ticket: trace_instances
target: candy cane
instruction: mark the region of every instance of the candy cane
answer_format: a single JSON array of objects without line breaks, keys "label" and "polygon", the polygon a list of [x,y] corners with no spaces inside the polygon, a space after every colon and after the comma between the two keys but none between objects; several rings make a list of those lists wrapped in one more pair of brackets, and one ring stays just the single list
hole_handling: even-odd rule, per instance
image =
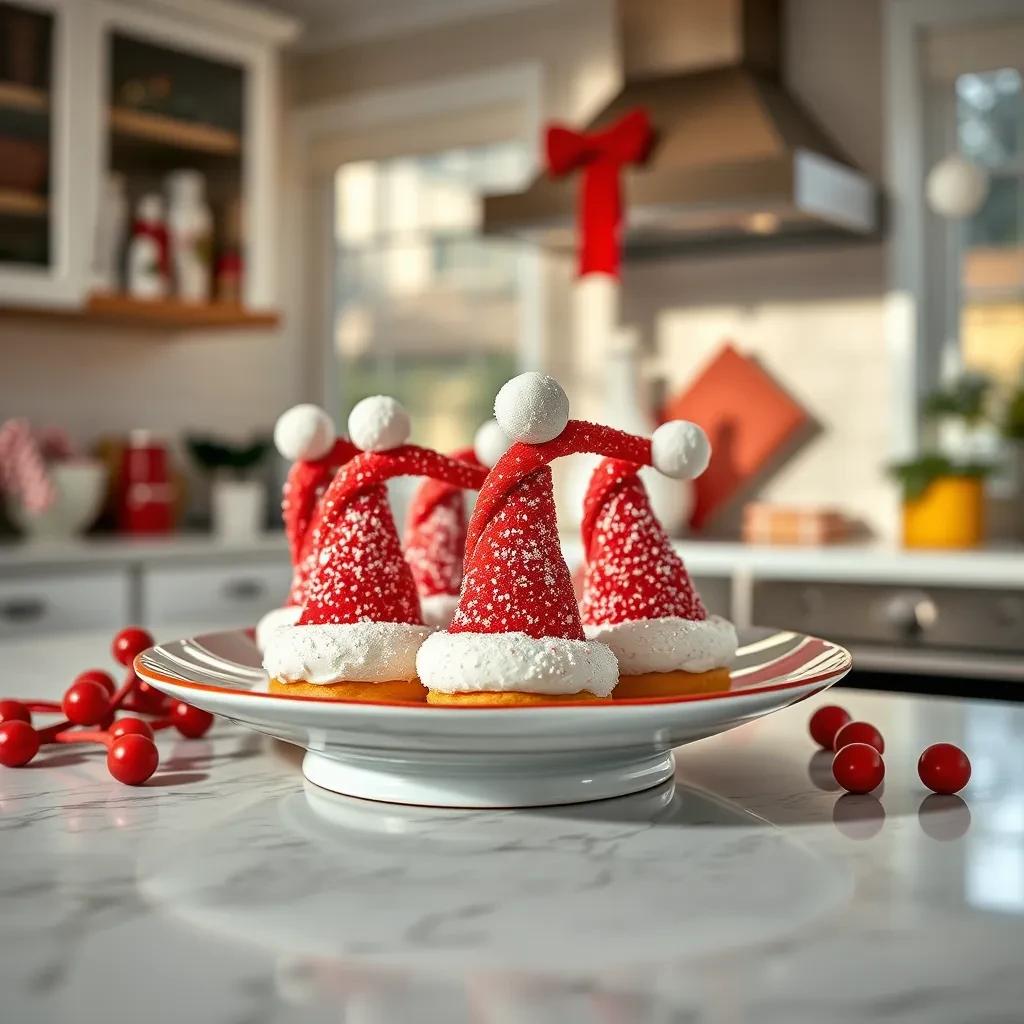
[{"label": "candy cane", "polygon": [[50,507],[56,497],[56,492],[44,460],[27,421],[23,419],[11,419],[0,426],[0,485],[6,493],[19,496],[26,510],[37,515]]}]

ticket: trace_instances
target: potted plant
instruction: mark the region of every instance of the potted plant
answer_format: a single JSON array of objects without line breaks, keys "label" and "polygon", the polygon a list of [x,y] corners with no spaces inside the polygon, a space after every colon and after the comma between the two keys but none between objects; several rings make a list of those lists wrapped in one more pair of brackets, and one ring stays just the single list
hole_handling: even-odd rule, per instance
[{"label": "potted plant", "polygon": [[207,436],[189,436],[187,440],[188,450],[198,465],[211,476],[210,494],[212,531],[223,539],[235,541],[250,540],[263,530],[267,498],[265,481],[256,473],[265,461],[270,449],[270,442],[266,439],[256,439],[246,444],[235,444]]},{"label": "potted plant", "polygon": [[925,400],[922,411],[928,425],[934,429],[933,445],[915,459],[889,466],[890,472],[902,486],[903,498],[902,529],[904,545],[908,547],[960,548],[977,546],[985,537],[985,504],[984,481],[994,468],[990,456],[992,441],[992,421],[988,409],[991,380],[978,374],[964,374],[945,389],[934,393]]}]

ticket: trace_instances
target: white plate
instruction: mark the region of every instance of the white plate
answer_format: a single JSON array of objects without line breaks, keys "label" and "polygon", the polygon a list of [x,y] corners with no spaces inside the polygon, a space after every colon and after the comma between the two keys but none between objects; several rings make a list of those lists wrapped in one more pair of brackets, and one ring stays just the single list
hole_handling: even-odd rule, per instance
[{"label": "white plate", "polygon": [[196,636],[149,649],[135,660],[137,675],[165,693],[306,750],[302,771],[311,783],[342,794],[395,803],[455,807],[515,807],[563,804],[619,796],[655,786],[674,774],[671,748],[725,731],[813,695],[841,679],[852,667],[849,653],[834,643],[793,633],[747,633],[734,661],[731,690],[696,696],[526,707],[467,708],[391,703],[362,703],[269,694],[260,656],[249,631],[237,630]]}]

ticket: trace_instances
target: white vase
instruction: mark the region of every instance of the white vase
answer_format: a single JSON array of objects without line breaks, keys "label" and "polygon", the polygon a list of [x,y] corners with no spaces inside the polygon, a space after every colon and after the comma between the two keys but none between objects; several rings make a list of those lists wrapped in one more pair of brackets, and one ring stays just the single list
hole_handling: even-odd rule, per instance
[{"label": "white vase", "polygon": [[266,501],[266,487],[262,480],[239,480],[228,478],[215,478],[211,487],[211,512],[213,531],[219,538],[228,541],[246,541],[257,537],[263,530]]},{"label": "white vase", "polygon": [[[620,331],[616,343],[606,358],[605,400],[602,423],[648,438],[655,428],[654,417],[647,412],[641,399],[640,369],[637,346],[632,332]],[[670,536],[680,536],[686,531],[693,500],[692,482],[669,479],[651,467],[645,467],[640,474],[650,499],[652,509]],[[583,502],[592,472],[600,461],[595,455],[573,459],[568,488],[571,503],[570,520],[577,526],[581,518]]]},{"label": "white vase", "polygon": [[212,214],[204,198],[205,180],[200,172],[181,170],[168,176],[167,183],[169,201],[168,226],[171,261],[176,294],[183,302],[204,303],[209,301],[211,293],[212,263]]}]

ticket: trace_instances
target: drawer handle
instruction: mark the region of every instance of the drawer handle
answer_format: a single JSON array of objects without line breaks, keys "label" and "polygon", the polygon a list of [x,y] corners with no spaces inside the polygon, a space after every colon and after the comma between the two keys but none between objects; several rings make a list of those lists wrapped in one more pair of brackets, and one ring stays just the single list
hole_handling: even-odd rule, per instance
[{"label": "drawer handle", "polygon": [[266,588],[260,581],[251,579],[230,580],[224,585],[223,590],[224,596],[232,600],[245,601],[255,600],[263,596]]},{"label": "drawer handle", "polygon": [[44,616],[47,606],[44,600],[37,598],[16,598],[0,605],[0,616],[12,622],[22,623],[39,619]]}]

